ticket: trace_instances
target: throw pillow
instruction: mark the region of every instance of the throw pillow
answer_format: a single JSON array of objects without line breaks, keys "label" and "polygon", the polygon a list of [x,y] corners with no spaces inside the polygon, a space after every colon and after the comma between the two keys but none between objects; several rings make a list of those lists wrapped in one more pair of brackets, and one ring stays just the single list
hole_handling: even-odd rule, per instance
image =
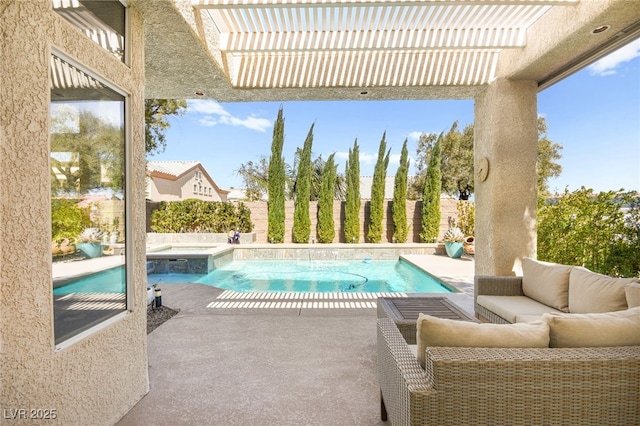
[{"label": "throw pillow", "polygon": [[625,292],[627,304],[629,308],[640,307],[640,283],[630,283],[625,286]]},{"label": "throw pillow", "polygon": [[575,267],[571,272],[569,280],[569,311],[572,313],[594,313],[609,312],[623,310],[628,308],[625,293],[625,286],[630,283],[637,282],[637,279],[631,278],[615,278],[593,272],[585,268],[579,267]]},{"label": "throw pillow", "polygon": [[418,358],[423,368],[425,364],[425,351],[427,347],[471,347],[494,348],[541,348],[549,346],[549,325],[542,321],[538,321],[530,323],[504,324],[478,323],[440,318],[420,313],[417,322],[417,334]]},{"label": "throw pillow", "polygon": [[539,261],[531,258],[526,257],[522,259],[523,280],[522,288],[524,295],[539,302],[564,312],[569,312],[569,277],[572,266],[551,263]]},{"label": "throw pillow", "polygon": [[543,315],[542,319],[550,325],[550,347],[597,347],[630,346],[640,345],[640,307],[621,311],[605,313],[579,314],[571,314],[549,313]]}]

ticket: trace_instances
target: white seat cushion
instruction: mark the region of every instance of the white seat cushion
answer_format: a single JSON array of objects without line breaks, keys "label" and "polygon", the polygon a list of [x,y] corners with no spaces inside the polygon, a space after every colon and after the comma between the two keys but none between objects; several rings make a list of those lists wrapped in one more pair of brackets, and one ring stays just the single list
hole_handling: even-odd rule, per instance
[{"label": "white seat cushion", "polygon": [[490,348],[544,348],[549,346],[549,326],[544,320],[531,323],[511,324],[499,324],[479,323],[440,318],[420,313],[417,322],[417,334],[418,358],[424,369],[425,363],[425,351],[427,347],[467,347]]},{"label": "white seat cushion", "polygon": [[545,313],[554,312],[562,312],[558,310],[543,304],[525,296],[503,296],[479,295],[477,298],[477,303],[482,306],[508,321],[515,324],[517,315],[534,315],[541,316]]},{"label": "white seat cushion", "polygon": [[522,269],[523,273],[522,284],[523,293],[536,301],[564,312],[569,312],[569,279],[572,266],[558,264],[539,261],[531,258],[525,257],[522,261]]},{"label": "white seat cushion", "polygon": [[616,312],[603,313],[581,314],[552,313],[543,315],[543,320],[549,324],[550,332],[550,347],[591,347],[624,346],[635,346],[640,345],[640,307]]},{"label": "white seat cushion", "polygon": [[633,278],[615,278],[593,272],[585,268],[580,267],[576,267],[570,272],[569,287],[569,311],[572,313],[600,313],[624,310],[628,308],[625,292],[625,285],[639,281]]},{"label": "white seat cushion", "polygon": [[541,320],[543,315],[534,315],[524,314],[520,314],[516,316],[516,323],[525,323],[534,322],[540,320]]},{"label": "white seat cushion", "polygon": [[629,308],[640,307],[640,283],[630,283],[625,286],[625,292],[626,296],[627,304]]}]

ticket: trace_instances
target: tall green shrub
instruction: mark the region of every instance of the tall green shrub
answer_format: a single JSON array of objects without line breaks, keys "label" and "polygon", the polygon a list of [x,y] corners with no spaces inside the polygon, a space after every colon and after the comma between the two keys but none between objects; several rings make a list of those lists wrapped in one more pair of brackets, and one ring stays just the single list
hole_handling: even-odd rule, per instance
[{"label": "tall green shrub", "polygon": [[232,229],[236,229],[240,232],[252,232],[253,226],[250,216],[250,210],[242,203],[221,202],[207,201],[195,199],[187,199],[182,201],[162,202],[158,208],[151,215],[151,228],[153,232],[165,233],[196,232],[204,232],[225,233]]},{"label": "tall green shrub", "polygon": [[344,234],[346,243],[358,242],[360,237],[360,221],[359,217],[361,197],[360,196],[359,180],[360,176],[359,159],[359,148],[356,138],[353,148],[349,150],[349,155],[345,166],[346,184],[345,219],[344,226]]},{"label": "tall green shrub", "polygon": [[335,226],[333,216],[333,209],[335,189],[337,174],[337,170],[334,159],[335,154],[332,153],[328,158],[323,168],[321,186],[319,196],[317,214],[317,226],[316,230],[319,243],[329,243],[333,242],[335,235]]},{"label": "tall green shrub", "polygon": [[459,200],[456,205],[458,216],[457,227],[461,229],[465,236],[473,236],[475,232],[475,206],[472,201],[464,200]]},{"label": "tall green shrub", "polygon": [[394,191],[392,207],[392,211],[394,228],[393,238],[397,243],[402,243],[406,242],[408,235],[408,229],[406,207],[409,162],[407,143],[406,138],[402,147],[400,160],[398,169],[395,176],[394,185]]},{"label": "tall green shrub", "polygon": [[441,217],[440,206],[441,184],[441,142],[443,137],[442,133],[435,144],[430,156],[427,169],[426,176],[424,193],[422,198],[423,202],[422,209],[422,231],[420,235],[422,242],[432,242],[436,241],[438,237]]},{"label": "tall green shrub", "polygon": [[311,156],[313,137],[313,131],[314,125],[312,124],[308,132],[300,157],[300,162],[296,181],[296,185],[294,207],[293,234],[293,243],[306,243],[309,241],[311,224],[309,214],[309,204],[311,192],[311,179],[312,169]]},{"label": "tall green shrub", "polygon": [[379,147],[377,161],[374,169],[371,193],[370,210],[370,219],[367,237],[368,241],[372,243],[377,243],[381,241],[383,232],[382,223],[384,212],[385,182],[387,169],[389,160],[390,150],[386,152],[386,132],[384,132]]},{"label": "tall green shrub", "polygon": [[539,206],[537,221],[537,256],[541,260],[573,265],[581,265],[593,271],[609,275],[635,277],[640,275],[640,202],[634,192],[613,191],[594,193],[592,189],[582,188],[571,193],[566,189],[561,197]]},{"label": "tall green shrub", "polygon": [[278,112],[276,120],[274,124],[273,136],[268,173],[268,229],[267,236],[268,240],[274,243],[280,243],[284,242],[285,225],[285,183],[286,179],[285,170],[285,164],[282,152],[284,141],[284,127],[283,108],[281,107]]}]

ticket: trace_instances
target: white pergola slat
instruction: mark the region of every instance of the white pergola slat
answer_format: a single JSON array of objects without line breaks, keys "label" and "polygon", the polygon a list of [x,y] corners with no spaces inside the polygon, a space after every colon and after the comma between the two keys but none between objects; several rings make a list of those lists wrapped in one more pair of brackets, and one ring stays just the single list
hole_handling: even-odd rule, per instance
[{"label": "white pergola slat", "polygon": [[434,85],[483,85],[494,79],[498,56],[503,49],[520,48],[526,46],[526,29],[553,6],[575,4],[578,0],[396,0],[381,1],[347,0],[192,0],[192,5],[206,12],[220,32],[217,46],[225,57],[226,71],[232,86],[240,88],[350,87],[388,87]]}]

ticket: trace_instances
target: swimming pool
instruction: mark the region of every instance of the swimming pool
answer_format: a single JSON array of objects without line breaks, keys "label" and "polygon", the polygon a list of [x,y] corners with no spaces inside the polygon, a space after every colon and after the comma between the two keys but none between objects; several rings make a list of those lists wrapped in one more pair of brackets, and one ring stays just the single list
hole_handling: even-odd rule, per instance
[{"label": "swimming pool", "polygon": [[449,293],[454,292],[441,281],[411,264],[402,260],[332,260],[328,261],[306,260],[234,260],[218,267],[208,274],[197,278],[191,274],[148,274],[148,283],[196,282],[238,292],[315,292],[322,293],[345,292],[389,292],[420,293]]},{"label": "swimming pool", "polygon": [[53,295],[62,295],[74,293],[125,293],[125,268],[122,266],[117,267],[94,273],[73,279],[67,280],[63,283],[59,282],[54,282]]}]

